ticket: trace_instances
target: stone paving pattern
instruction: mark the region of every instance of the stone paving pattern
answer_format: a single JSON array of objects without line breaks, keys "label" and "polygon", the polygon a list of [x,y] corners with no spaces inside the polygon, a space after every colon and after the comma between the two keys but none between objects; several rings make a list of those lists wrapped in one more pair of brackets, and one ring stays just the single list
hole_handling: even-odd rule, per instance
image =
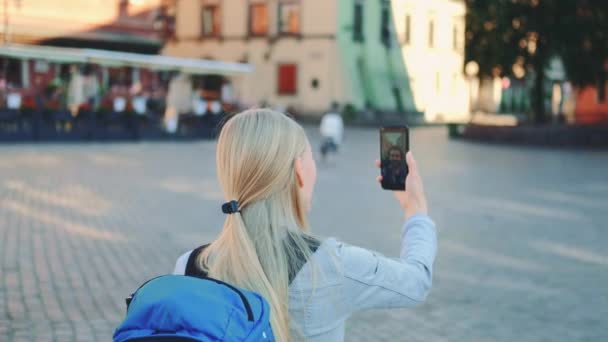
[{"label": "stone paving pattern", "polygon": [[[439,252],[435,267],[434,287],[426,303],[412,310],[373,310],[355,314],[346,324],[346,341],[608,341],[608,153],[603,151],[561,150],[485,145],[448,140],[445,128],[418,128],[412,131],[412,147],[419,162],[429,197],[431,214],[440,231]],[[124,297],[149,277],[171,271],[178,255],[215,237],[224,219],[219,207],[223,199],[215,177],[214,142],[182,143],[0,145],[0,341],[108,341],[125,312]],[[378,131],[370,129],[349,129],[339,155],[327,164],[318,164],[318,181],[311,218],[312,231],[324,236],[332,236],[391,255],[397,255],[402,215],[392,196],[378,187],[373,160],[378,157]],[[319,141],[315,128],[308,128],[315,150]]]}]

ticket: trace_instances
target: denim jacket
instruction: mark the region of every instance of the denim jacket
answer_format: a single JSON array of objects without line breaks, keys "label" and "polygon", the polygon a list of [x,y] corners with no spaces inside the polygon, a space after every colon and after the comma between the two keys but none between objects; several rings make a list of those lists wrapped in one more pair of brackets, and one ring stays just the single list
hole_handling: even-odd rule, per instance
[{"label": "denim jacket", "polygon": [[[289,288],[289,309],[294,335],[304,336],[306,341],[317,342],[344,341],[344,323],[351,314],[358,310],[372,308],[411,307],[424,301],[432,285],[432,269],[437,247],[436,226],[428,216],[419,214],[406,221],[402,229],[401,238],[401,250],[399,258],[390,258],[369,250],[344,243],[332,238],[325,239],[314,254],[298,273]],[[187,261],[191,251],[179,257],[175,265],[174,274],[184,274]]]}]

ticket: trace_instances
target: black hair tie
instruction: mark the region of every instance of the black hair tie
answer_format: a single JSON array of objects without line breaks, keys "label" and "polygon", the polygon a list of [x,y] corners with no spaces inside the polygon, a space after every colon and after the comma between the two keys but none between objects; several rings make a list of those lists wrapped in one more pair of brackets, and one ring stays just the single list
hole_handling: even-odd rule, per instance
[{"label": "black hair tie", "polygon": [[232,214],[238,212],[239,212],[239,205],[237,201],[233,200],[228,202],[227,202],[222,205],[222,212],[226,214]]}]

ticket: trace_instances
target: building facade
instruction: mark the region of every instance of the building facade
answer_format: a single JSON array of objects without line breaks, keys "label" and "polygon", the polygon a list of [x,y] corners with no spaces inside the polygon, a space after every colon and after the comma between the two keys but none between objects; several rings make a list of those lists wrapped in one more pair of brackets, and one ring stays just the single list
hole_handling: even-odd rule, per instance
[{"label": "building facade", "polygon": [[469,88],[473,87],[472,80],[467,81],[464,75],[465,35],[465,26],[466,4],[461,0],[392,0],[392,9],[398,38],[413,94],[416,109],[424,113],[427,121],[450,121],[466,119],[469,115],[469,109],[471,100]]},{"label": "building facade", "polygon": [[[171,9],[172,0],[26,0],[10,0],[0,6],[0,42],[4,47],[19,44],[63,47],[89,48],[150,54],[156,53],[161,49],[164,40],[172,37],[173,23]],[[0,87],[10,86],[17,89],[26,89],[36,85],[46,85],[58,77],[69,78],[70,67],[68,63],[61,65],[31,56],[31,58],[10,58],[0,57]],[[114,79],[120,78],[139,79],[139,72],[120,68],[104,68],[102,83],[108,84]]]},{"label": "building facade", "polygon": [[170,29],[161,19],[166,18],[169,13],[165,13],[171,2],[170,0],[12,0],[4,2],[4,6],[0,6],[0,38],[2,43],[7,44],[12,43],[94,48],[142,53],[156,53],[162,46],[164,32],[160,29]]},{"label": "building facade", "polygon": [[341,106],[350,105],[356,110],[368,108],[380,111],[411,112],[415,109],[399,45],[395,34],[389,1],[324,0],[176,0],[176,24],[175,38],[167,42],[163,50],[164,54],[181,57],[200,58],[249,63],[254,66],[254,71],[234,85],[235,96],[248,106],[264,103],[274,107],[291,108],[300,113],[316,116],[327,110],[332,102],[337,101]]}]

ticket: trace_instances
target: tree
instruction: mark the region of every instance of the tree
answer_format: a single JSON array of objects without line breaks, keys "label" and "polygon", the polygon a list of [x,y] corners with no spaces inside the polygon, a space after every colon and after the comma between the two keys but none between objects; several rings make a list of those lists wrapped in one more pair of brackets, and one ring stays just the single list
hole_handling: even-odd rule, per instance
[{"label": "tree", "polygon": [[534,72],[535,77],[534,88],[532,96],[534,121],[539,124],[547,121],[543,101],[544,68],[551,56],[562,57],[569,78],[575,85],[582,86],[590,84],[597,84],[603,89],[608,69],[608,1],[602,0],[466,0],[467,6],[466,61],[475,60],[480,66],[480,76],[497,75],[512,75],[514,63]]}]

